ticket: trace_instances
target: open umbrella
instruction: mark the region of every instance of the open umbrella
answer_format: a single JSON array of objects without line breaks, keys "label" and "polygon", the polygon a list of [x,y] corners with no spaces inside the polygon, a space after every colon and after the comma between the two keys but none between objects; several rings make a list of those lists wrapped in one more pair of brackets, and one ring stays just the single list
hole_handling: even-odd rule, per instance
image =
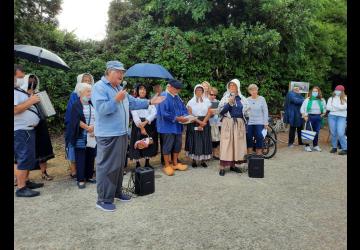
[{"label": "open umbrella", "polygon": [[25,45],[14,45],[14,49],[15,55],[16,56],[20,58],[26,59],[32,62],[56,68],[65,69],[63,70],[68,70],[70,69],[68,65],[58,56],[52,52],[43,48],[35,46]]},{"label": "open umbrella", "polygon": [[174,79],[172,75],[162,66],[157,64],[145,63],[139,63],[134,65],[127,70],[125,74],[125,77],[134,78],[152,78],[165,79],[169,80],[170,79]]}]

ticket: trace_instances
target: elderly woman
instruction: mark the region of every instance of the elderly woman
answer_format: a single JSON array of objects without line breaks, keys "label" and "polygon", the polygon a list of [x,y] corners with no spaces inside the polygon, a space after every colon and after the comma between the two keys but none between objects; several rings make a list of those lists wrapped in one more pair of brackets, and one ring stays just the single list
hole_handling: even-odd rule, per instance
[{"label": "elderly woman", "polygon": [[[76,170],[75,157],[75,153],[74,149],[70,143],[65,139],[66,158],[69,160],[71,164],[70,168],[70,177],[74,179],[76,178]],[[69,122],[70,124],[71,113],[71,109],[73,106],[74,102],[75,102],[79,99],[76,88],[75,89],[70,95],[65,114],[65,128],[67,131],[68,127]],[[84,74],[79,74],[77,77],[77,83],[86,83],[90,85],[94,85],[94,80],[92,75],[88,73],[82,73]]]},{"label": "elderly woman", "polygon": [[220,114],[222,117],[222,126],[220,140],[220,176],[225,176],[225,167],[230,166],[230,171],[241,172],[240,168],[236,167],[235,163],[243,160],[247,152],[246,139],[246,131],[244,114],[250,108],[247,99],[241,94],[240,87],[240,81],[237,79],[232,79],[227,85],[227,90],[220,102],[219,107]]},{"label": "elderly woman", "polygon": [[[158,149],[158,136],[156,128],[156,123],[155,119],[157,114],[157,111],[154,105],[149,105],[148,109],[132,110],[131,113],[133,120],[131,132],[130,146],[129,151],[129,158],[136,160],[136,168],[140,166],[140,159],[145,158],[145,167],[153,168],[150,164],[149,159],[157,155]],[[136,87],[136,95],[140,99],[149,99],[148,93],[144,84],[138,84]],[[136,142],[147,137],[151,137],[153,139],[153,143],[148,146],[149,147],[143,149],[135,148]]]},{"label": "elderly woman", "polygon": [[185,147],[186,155],[192,159],[192,167],[195,168],[198,166],[196,161],[201,162],[201,166],[205,168],[208,166],[204,161],[211,159],[212,155],[212,151],[211,130],[210,126],[208,122],[210,115],[209,108],[210,110],[211,103],[204,95],[205,91],[203,85],[197,84],[194,89],[194,96],[187,104],[188,113],[198,118],[194,122],[187,125]]},{"label": "elderly woman", "polygon": [[96,154],[96,143],[94,135],[94,130],[95,112],[92,104],[90,100],[92,86],[86,83],[78,83],[76,86],[76,90],[78,97],[71,108],[71,115],[69,125],[68,123],[69,128],[67,131],[66,138],[75,150],[75,161],[77,169],[77,184],[80,190],[86,187],[86,182],[92,183],[96,183],[96,180],[92,178],[94,170],[94,162]]},{"label": "elderly woman", "polygon": [[347,155],[347,139],[345,133],[346,128],[347,108],[347,97],[345,93],[345,87],[342,85],[338,85],[335,89],[332,96],[328,99],[327,106],[327,110],[329,111],[328,120],[329,127],[331,136],[331,142],[332,148],[330,153],[337,153],[337,140],[339,140],[341,145],[341,150],[338,155]]},{"label": "elderly woman", "polygon": [[315,137],[313,141],[313,148],[311,148],[309,144],[305,144],[305,151],[308,152],[316,151],[320,152],[321,148],[318,145],[318,141],[319,133],[321,128],[322,118],[326,112],[326,102],[322,95],[320,88],[315,85],[311,91],[310,91],[308,96],[303,103],[300,110],[303,117],[306,123],[306,124],[310,123],[311,127],[307,125],[307,129],[313,129],[316,133]]},{"label": "elderly woman", "polygon": [[[247,129],[247,140],[248,154],[252,153],[254,146],[255,146],[257,156],[258,155],[262,155],[262,151],[264,138],[262,134],[262,130],[268,128],[268,109],[266,101],[264,97],[258,95],[258,86],[255,84],[249,84],[248,91],[251,96],[247,98],[250,107],[249,112],[249,117]],[[255,138],[256,143],[253,142]]]}]

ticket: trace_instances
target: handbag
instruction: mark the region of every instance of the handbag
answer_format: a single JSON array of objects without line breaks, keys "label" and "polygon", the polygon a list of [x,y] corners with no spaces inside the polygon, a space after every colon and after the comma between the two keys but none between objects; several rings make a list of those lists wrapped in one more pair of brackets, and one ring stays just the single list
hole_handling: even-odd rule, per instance
[{"label": "handbag", "polygon": [[303,131],[302,129],[301,132],[301,137],[302,141],[304,144],[308,144],[312,143],[312,142],[314,139],[316,135],[316,131],[313,131],[313,129],[311,123],[312,122],[309,122],[311,130],[307,130],[306,127],[307,122],[305,122],[304,127]]}]

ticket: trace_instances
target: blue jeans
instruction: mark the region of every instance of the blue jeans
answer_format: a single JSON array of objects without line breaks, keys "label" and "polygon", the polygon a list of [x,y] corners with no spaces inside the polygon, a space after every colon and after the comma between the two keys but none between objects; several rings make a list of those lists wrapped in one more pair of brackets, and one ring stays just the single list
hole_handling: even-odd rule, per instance
[{"label": "blue jeans", "polygon": [[343,150],[347,150],[347,140],[345,135],[346,123],[346,117],[332,115],[328,115],[328,123],[330,131],[331,137],[331,142],[332,148],[337,148],[337,140],[341,141],[340,142],[341,148]]},{"label": "blue jeans", "polygon": [[[309,118],[307,123],[306,124],[306,128],[310,130],[311,130],[309,123],[311,123],[312,128],[316,133],[316,134],[313,141],[313,145],[314,147],[318,146],[318,140],[319,132],[321,128],[321,116],[319,115],[315,115],[309,114],[308,118]],[[308,146],[307,144],[306,146]]]}]

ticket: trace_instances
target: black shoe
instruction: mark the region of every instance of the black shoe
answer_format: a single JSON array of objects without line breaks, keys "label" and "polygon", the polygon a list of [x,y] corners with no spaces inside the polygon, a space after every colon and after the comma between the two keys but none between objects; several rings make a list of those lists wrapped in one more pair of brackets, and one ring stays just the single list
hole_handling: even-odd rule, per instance
[{"label": "black shoe", "polygon": [[218,160],[221,158],[214,156],[213,155],[213,159]]},{"label": "black shoe", "polygon": [[19,197],[34,197],[40,195],[40,192],[36,191],[34,191],[25,186],[25,187],[16,190],[16,196]]},{"label": "black shoe", "polygon": [[225,174],[225,170],[223,169],[219,171],[219,175],[222,176],[226,175]]},{"label": "black shoe", "polygon": [[336,153],[337,152],[337,148],[332,148],[330,152],[331,153]]},{"label": "black shoe", "polygon": [[233,172],[241,173],[241,169],[238,167],[230,167],[230,171],[235,171]]},{"label": "black shoe", "polygon": [[96,179],[92,178],[91,179],[87,179],[86,183],[87,182],[88,182],[92,184],[96,184]]},{"label": "black shoe", "polygon": [[347,155],[347,150],[343,150],[338,153],[340,155]]},{"label": "black shoe", "polygon": [[125,169],[123,172],[123,175],[126,175],[127,173],[127,171]]},{"label": "black shoe", "polygon": [[194,160],[192,163],[192,167],[195,168],[197,168],[198,167],[196,162]]},{"label": "black shoe", "polygon": [[70,176],[72,179],[76,179],[77,177],[77,175],[75,174],[70,174]]},{"label": "black shoe", "polygon": [[86,186],[85,182],[81,184],[79,183],[81,182],[77,182],[77,185],[79,189],[84,189]]},{"label": "black shoe", "polygon": [[31,189],[35,189],[43,187],[45,185],[42,183],[38,183],[32,182],[28,180],[26,183],[26,187],[30,188]]},{"label": "black shoe", "polygon": [[207,168],[208,167],[206,163],[204,162],[202,162],[201,165],[202,167]]}]

